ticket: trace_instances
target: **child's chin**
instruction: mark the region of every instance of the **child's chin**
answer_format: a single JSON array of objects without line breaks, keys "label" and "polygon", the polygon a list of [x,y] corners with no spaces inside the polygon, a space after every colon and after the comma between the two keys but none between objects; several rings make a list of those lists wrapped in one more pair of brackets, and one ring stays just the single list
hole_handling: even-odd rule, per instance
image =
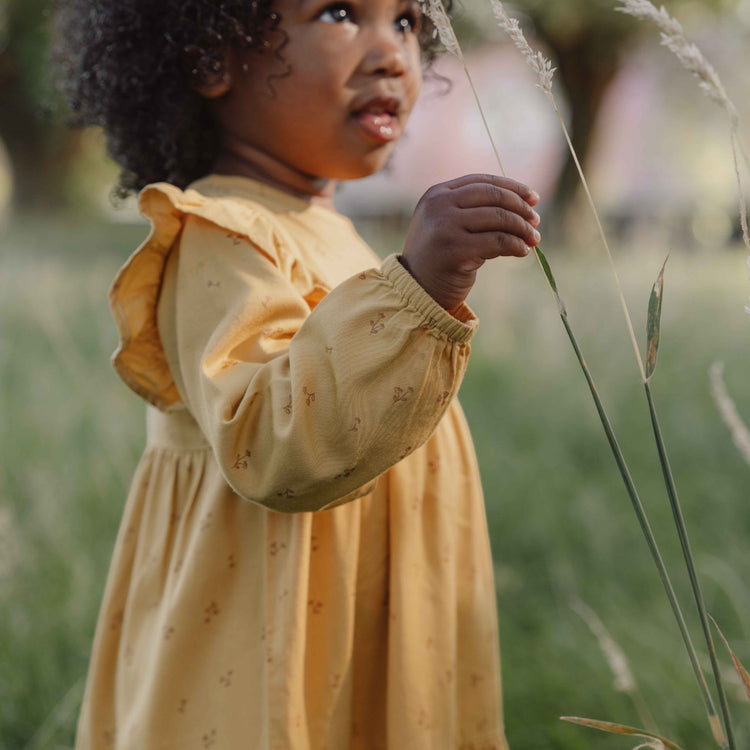
[{"label": "child's chin", "polygon": [[370,154],[367,158],[352,164],[342,166],[335,175],[335,179],[342,180],[352,180],[359,179],[370,176],[381,170],[387,164],[392,149],[388,149],[387,153]]}]

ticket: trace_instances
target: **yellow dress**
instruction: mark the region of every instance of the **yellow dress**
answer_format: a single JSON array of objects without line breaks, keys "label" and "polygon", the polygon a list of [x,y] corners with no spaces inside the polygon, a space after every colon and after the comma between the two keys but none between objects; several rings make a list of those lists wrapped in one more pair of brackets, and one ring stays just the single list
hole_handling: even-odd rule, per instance
[{"label": "yellow dress", "polygon": [[496,605],[488,533],[474,451],[456,395],[465,368],[476,320],[467,306],[451,317],[428,296],[393,256],[381,263],[343,216],[243,178],[210,176],[184,192],[165,183],[149,187],[141,195],[141,210],[153,222],[150,236],[118,274],[109,297],[122,339],[114,363],[126,383],[148,401],[148,440],[127,501],[100,614],[77,737],[77,750],[506,750],[502,721]]}]

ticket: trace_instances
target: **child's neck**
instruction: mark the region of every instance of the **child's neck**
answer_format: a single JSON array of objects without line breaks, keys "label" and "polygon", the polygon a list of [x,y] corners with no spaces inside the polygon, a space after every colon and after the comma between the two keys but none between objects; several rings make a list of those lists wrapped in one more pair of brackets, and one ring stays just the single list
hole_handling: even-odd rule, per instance
[{"label": "child's neck", "polygon": [[233,143],[224,145],[214,165],[213,172],[218,174],[248,177],[313,203],[333,208],[333,197],[337,180],[316,177],[303,173],[265,153],[246,144]]}]

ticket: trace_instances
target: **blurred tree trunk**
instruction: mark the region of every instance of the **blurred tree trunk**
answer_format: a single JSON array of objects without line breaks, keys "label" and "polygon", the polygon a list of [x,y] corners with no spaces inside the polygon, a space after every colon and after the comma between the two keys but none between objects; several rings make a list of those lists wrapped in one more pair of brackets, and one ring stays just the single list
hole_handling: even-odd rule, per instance
[{"label": "blurred tree trunk", "polygon": [[[638,38],[645,34],[651,36],[655,45],[658,38],[653,29],[614,10],[615,3],[606,0],[513,0],[513,4],[525,17],[523,26],[532,26],[531,35],[540,39],[552,58],[552,63],[557,67],[556,80],[563,90],[569,105],[569,129],[572,141],[585,171],[601,106],[608,88],[618,71],[625,53]],[[563,232],[571,216],[571,209],[580,191],[580,181],[572,158],[568,157],[559,176],[550,217],[546,220],[547,236],[556,231]],[[678,18],[685,7],[690,8],[694,16],[698,9],[705,21],[715,14],[727,10],[733,0],[702,0],[697,4],[690,0],[673,0],[670,9]]]},{"label": "blurred tree trunk", "polygon": [[24,210],[54,210],[65,206],[67,193],[65,176],[77,152],[77,137],[53,116],[52,91],[49,83],[47,23],[49,19],[49,3],[45,0],[3,0],[0,6],[3,12],[3,34],[5,43],[0,51],[0,135],[8,151],[13,172],[14,190],[14,206]]},{"label": "blurred tree trunk", "polygon": [[[556,75],[564,90],[569,108],[568,123],[571,140],[585,171],[593,142],[597,120],[606,93],[619,68],[623,45],[621,35],[596,30],[571,37],[557,38],[553,36],[544,39],[554,56],[557,69]],[[572,156],[568,152],[557,181],[551,211],[551,221],[546,222],[551,226],[555,224],[563,230],[571,209],[581,188],[580,178]]]}]

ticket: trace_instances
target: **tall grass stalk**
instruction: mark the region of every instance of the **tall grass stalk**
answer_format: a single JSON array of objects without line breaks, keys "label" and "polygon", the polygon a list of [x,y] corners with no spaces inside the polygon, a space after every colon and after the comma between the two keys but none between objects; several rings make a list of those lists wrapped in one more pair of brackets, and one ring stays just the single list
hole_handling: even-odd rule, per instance
[{"label": "tall grass stalk", "polygon": [[[611,424],[604,408],[593,380],[568,322],[567,315],[563,310],[560,314],[564,326],[583,371],[608,441],[654,562],[656,566],[688,654],[689,659],[704,703],[712,733],[721,746],[726,746],[722,735],[720,722],[681,609],[657,543],[649,523],[645,510],[639,497],[627,465],[617,441]],[[728,745],[734,750],[734,745]]]},{"label": "tall grass stalk", "polygon": [[426,0],[425,9],[435,28],[433,34],[438,36],[446,51],[455,56],[461,64],[473,94],[475,101],[501,173],[505,175],[504,167],[485,115],[478,93],[467,65],[461,48],[452,25],[442,4],[442,0]]},{"label": "tall grass stalk", "polygon": [[[591,374],[569,322],[566,308],[558,292],[555,280],[544,253],[536,246],[535,257],[545,275],[557,303],[559,315],[586,380],[606,436],[661,580],[684,642],[708,716],[712,731],[721,745],[720,723],[677,598],[642,503]],[[517,21],[507,16],[499,0],[490,0],[493,10],[501,25],[509,34],[539,78],[539,86],[554,101],[551,92],[552,78],[554,69],[541,53],[534,53],[526,41]],[[559,111],[555,106],[597,220],[608,254],[644,383],[646,379],[645,371],[609,247],[586,181]],[[426,10],[436,28],[447,51],[457,54],[458,44],[449,19],[441,0],[429,0]],[[484,124],[494,149],[494,143],[485,119]],[[501,173],[506,174],[498,156],[498,163]],[[469,72],[461,54],[464,70]]]},{"label": "tall grass stalk", "polygon": [[85,678],[80,678],[72,685],[26,744],[22,750],[36,750],[50,746],[53,739],[59,728],[69,722],[71,716],[79,710],[85,686]]},{"label": "tall grass stalk", "polygon": [[[701,91],[724,110],[728,118],[730,127],[730,141],[737,192],[742,239],[748,252],[748,265],[750,269],[750,237],[748,233],[747,204],[739,165],[738,150],[742,153],[750,170],[750,165],[739,135],[740,118],[736,107],[729,97],[716,71],[696,45],[688,41],[680,23],[667,12],[663,6],[657,9],[649,0],[620,0],[621,4],[615,9],[638,19],[653,22],[661,32],[661,41],[678,59],[684,68],[696,78]],[[654,430],[670,501],[701,621],[714,673],[728,740],[730,747],[734,747],[732,726],[705,606],[690,550],[689,542],[671,470],[664,446],[648,381],[645,386]],[[746,311],[750,314],[750,306],[746,306]]]},{"label": "tall grass stalk", "polygon": [[[656,444],[672,511],[696,604],[708,651],[724,722],[724,732],[729,748],[736,748],[732,724],[720,669],[717,658],[701,588],[695,567],[692,553],[671,467],[662,435],[650,387],[648,380],[644,385],[649,407]],[[723,744],[720,732],[721,727],[715,723],[716,717],[711,717],[714,736],[719,744]]]},{"label": "tall grass stalk", "polygon": [[[704,696],[714,737],[721,746],[735,747],[730,716],[707,615],[678,496],[649,383],[653,370],[658,342],[658,317],[649,335],[654,334],[656,343],[653,349],[653,362],[649,362],[649,371],[645,370],[633,329],[632,323],[609,245],[585,176],[553,94],[550,79],[540,76],[539,87],[544,91],[557,115],[569,149],[575,164],[609,261],[644,387],[664,480],[712,666],[724,723],[723,734],[710,695]],[[750,243],[747,236],[747,222],[744,193],[737,163],[737,124],[739,120],[736,109],[729,99],[717,75],[696,47],[687,43],[679,24],[668,16],[663,8],[659,12],[646,0],[623,0],[625,12],[641,13],[652,9],[669,31],[663,34],[664,42],[700,80],[701,89],[723,106],[729,115],[732,126],[731,142],[738,188],[743,236],[750,253]],[[510,18],[499,0],[490,0],[491,7],[500,27],[505,31],[538,75],[540,53],[534,53],[521,31],[517,20]],[[706,685],[701,670],[697,674],[702,691]],[[660,273],[658,303],[660,311],[662,277]]]},{"label": "tall grass stalk", "polygon": [[750,464],[750,430],[742,419],[733,400],[729,394],[723,379],[724,364],[720,362],[715,362],[710,369],[711,390],[714,400],[725,423],[729,429],[735,446],[748,464]]},{"label": "tall grass stalk", "polygon": [[649,732],[658,733],[658,728],[645,700],[641,693],[623,650],[608,631],[594,610],[581,600],[574,596],[570,603],[572,609],[581,617],[597,640],[600,648],[614,676],[614,689],[628,695],[631,699],[642,724]]},{"label": "tall grass stalk", "polygon": [[500,0],[490,0],[491,8],[500,28],[507,33],[513,43],[521,53],[538,78],[538,87],[545,93],[557,116],[569,150],[574,162],[588,202],[596,222],[598,232],[606,251],[630,338],[642,378],[646,379],[644,368],[631,319],[606,235],[586,178],[552,90],[552,74],[555,70],[539,51],[534,52],[525,37],[517,20],[508,15]]}]

